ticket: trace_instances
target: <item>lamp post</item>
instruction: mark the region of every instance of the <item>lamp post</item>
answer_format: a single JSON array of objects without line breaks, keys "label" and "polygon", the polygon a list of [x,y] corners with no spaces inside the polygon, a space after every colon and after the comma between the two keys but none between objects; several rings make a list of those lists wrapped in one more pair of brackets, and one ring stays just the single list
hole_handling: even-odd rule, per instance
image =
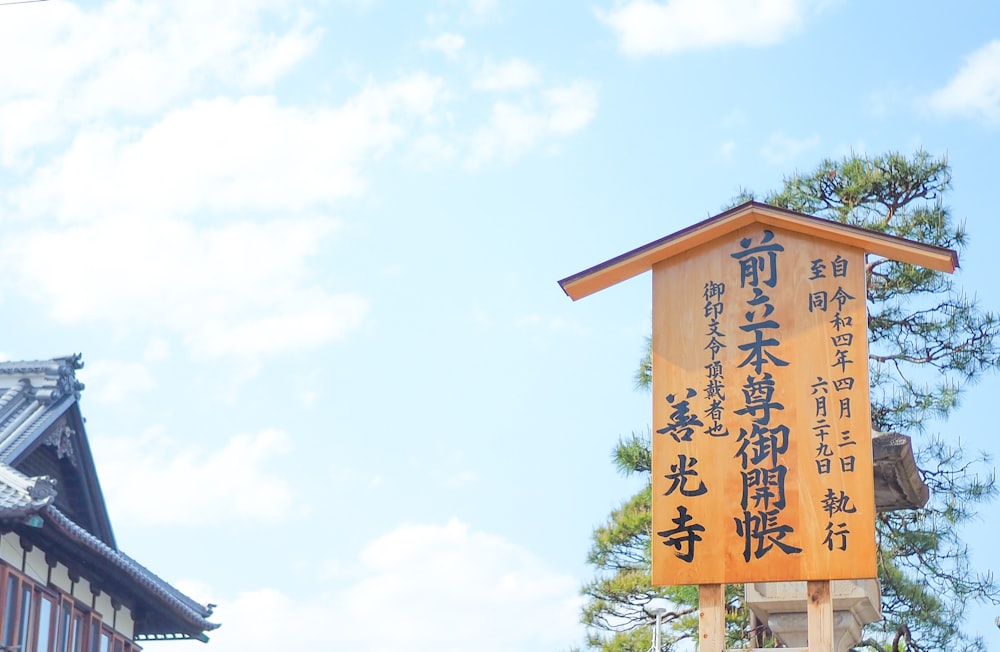
[{"label": "lamp post", "polygon": [[670,610],[670,602],[663,598],[653,598],[644,606],[644,611],[655,618],[652,641],[651,652],[660,652],[661,648],[661,633],[662,617]]}]

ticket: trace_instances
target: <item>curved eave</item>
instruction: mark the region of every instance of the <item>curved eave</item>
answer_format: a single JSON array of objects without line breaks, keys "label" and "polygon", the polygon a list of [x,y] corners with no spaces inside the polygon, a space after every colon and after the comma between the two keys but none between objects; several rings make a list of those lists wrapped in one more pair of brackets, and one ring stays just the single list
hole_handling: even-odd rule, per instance
[{"label": "curved eave", "polygon": [[119,584],[133,587],[134,592],[144,603],[144,607],[173,617],[159,620],[174,620],[177,626],[151,628],[147,630],[137,626],[135,638],[191,638],[207,640],[204,633],[220,626],[207,620],[213,611],[191,599],[125,554],[108,546],[99,539],[77,525],[51,504],[37,511],[44,521],[43,529],[50,528],[69,541],[83,548],[107,576]]}]

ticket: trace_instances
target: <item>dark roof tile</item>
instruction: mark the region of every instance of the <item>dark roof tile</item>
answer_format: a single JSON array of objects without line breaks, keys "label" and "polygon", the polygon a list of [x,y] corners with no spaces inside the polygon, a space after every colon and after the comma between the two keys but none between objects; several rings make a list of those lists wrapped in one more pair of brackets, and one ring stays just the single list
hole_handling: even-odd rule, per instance
[{"label": "dark roof tile", "polygon": [[[220,626],[207,620],[213,611],[188,597],[112,545],[102,540],[60,511],[53,503],[57,490],[55,483],[46,476],[30,477],[17,470],[12,463],[38,442],[52,424],[56,423],[79,398],[84,385],[76,379],[75,371],[83,366],[79,354],[46,360],[15,362],[0,362],[0,520],[23,522],[33,516],[42,518],[44,523],[101,560],[109,571],[120,573],[140,586],[148,593],[147,598],[185,624],[186,635],[199,636]],[[97,496],[99,502],[103,511],[103,497]]]}]

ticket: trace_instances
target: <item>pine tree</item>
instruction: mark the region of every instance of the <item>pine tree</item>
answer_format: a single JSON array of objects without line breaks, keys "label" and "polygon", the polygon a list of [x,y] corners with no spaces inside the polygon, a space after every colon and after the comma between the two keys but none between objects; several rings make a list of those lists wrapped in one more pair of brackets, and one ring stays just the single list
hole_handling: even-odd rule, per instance
[{"label": "pine tree", "polygon": [[[961,629],[963,611],[970,600],[985,600],[1000,605],[1000,589],[990,575],[972,570],[960,530],[997,491],[993,475],[977,476],[987,460],[985,454],[971,454],[952,442],[958,440],[928,432],[929,424],[942,422],[956,407],[963,387],[995,368],[1000,357],[1000,322],[995,314],[980,309],[972,298],[966,296],[951,276],[907,264],[873,257],[867,263],[872,429],[913,436],[917,461],[933,498],[923,509],[881,513],[877,519],[879,575],[884,621],[867,626],[863,646],[880,651],[984,650],[983,642]],[[956,225],[942,199],[952,183],[947,161],[919,150],[912,158],[893,153],[874,157],[852,155],[839,161],[825,160],[813,173],[788,177],[780,190],[765,197],[764,203],[885,233],[961,251],[967,238],[963,225]],[[649,650],[651,616],[642,609],[654,598],[666,598],[676,607],[668,619],[663,651],[675,650],[678,643],[696,636],[696,588],[650,586],[650,481],[649,434],[620,439],[613,458],[620,472],[645,478],[645,485],[595,530],[589,558],[598,575],[582,589],[588,600],[582,612],[590,647],[612,652]],[[742,587],[727,587],[729,646],[745,646],[755,637],[741,603]],[[648,353],[640,363],[636,384],[647,389],[652,378]],[[754,197],[744,191],[735,204]]]}]

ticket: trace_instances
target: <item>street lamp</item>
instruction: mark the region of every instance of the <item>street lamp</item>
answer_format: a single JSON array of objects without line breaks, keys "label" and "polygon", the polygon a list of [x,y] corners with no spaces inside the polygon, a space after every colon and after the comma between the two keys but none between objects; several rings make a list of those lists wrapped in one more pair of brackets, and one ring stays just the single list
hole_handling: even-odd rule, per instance
[{"label": "street lamp", "polygon": [[652,598],[644,607],[644,611],[655,618],[652,647],[650,652],[660,652],[661,648],[661,629],[662,617],[669,611],[671,606],[669,601],[663,598]]}]

